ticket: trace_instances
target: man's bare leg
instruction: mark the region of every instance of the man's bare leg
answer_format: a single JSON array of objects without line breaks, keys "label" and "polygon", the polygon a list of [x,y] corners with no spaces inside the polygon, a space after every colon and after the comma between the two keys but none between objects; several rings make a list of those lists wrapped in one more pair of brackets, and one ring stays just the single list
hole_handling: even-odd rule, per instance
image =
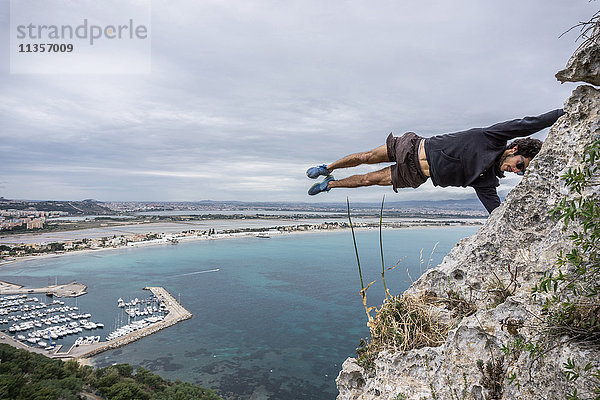
[{"label": "man's bare leg", "polygon": [[[365,174],[359,175],[354,175],[343,179],[330,181],[328,184],[329,189],[337,187],[351,188],[360,187],[371,186],[373,185],[388,186],[392,185],[391,174],[391,167],[385,167],[387,168]],[[387,157],[387,149],[386,151],[386,159]]]},{"label": "man's bare leg", "polygon": [[[354,167],[363,164],[373,164],[385,162],[389,162],[386,144],[369,151],[357,153],[346,156],[326,166],[330,173],[331,172],[336,169]],[[348,179],[353,178],[349,177]]]}]

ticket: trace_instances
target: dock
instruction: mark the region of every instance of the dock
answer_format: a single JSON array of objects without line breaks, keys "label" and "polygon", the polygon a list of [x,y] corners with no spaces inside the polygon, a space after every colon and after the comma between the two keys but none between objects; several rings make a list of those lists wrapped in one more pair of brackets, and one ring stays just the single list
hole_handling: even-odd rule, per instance
[{"label": "dock", "polygon": [[50,285],[40,288],[27,288],[20,285],[2,281],[0,281],[0,295],[31,294],[43,294],[55,297],[76,297],[87,293],[87,286],[76,282],[65,284]]},{"label": "dock", "polygon": [[93,356],[105,351],[118,348],[138,340],[144,337],[176,324],[184,320],[190,319],[193,315],[182,306],[162,287],[147,287],[143,290],[149,290],[164,304],[169,312],[163,320],[144,328],[112,340],[93,344],[82,344],[78,346],[73,345],[67,352],[57,352],[49,356],[54,358],[71,359],[85,359]]},{"label": "dock", "polygon": [[0,333],[0,343],[5,343],[15,347],[42,354],[48,357],[66,360],[73,359],[77,359],[85,363],[87,358],[91,357],[105,351],[121,347],[187,319],[191,319],[193,315],[182,306],[162,287],[147,287],[143,290],[149,290],[165,305],[168,312],[164,319],[149,326],[127,334],[109,341],[100,342],[92,344],[88,344],[72,345],[68,350],[62,351],[61,345],[56,349],[49,351],[30,346],[5,334]]}]

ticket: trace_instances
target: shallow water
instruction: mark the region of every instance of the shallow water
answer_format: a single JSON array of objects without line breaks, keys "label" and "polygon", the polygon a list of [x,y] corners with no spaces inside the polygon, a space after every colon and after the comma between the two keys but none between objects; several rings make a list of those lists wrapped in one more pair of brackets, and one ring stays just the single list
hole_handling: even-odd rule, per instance
[{"label": "shallow water", "polygon": [[[123,362],[145,367],[167,378],[193,382],[212,388],[225,397],[240,399],[332,399],[336,397],[335,379],[345,358],[353,356],[360,338],[367,336],[366,320],[359,293],[360,283],[350,231],[273,236],[269,239],[243,238],[193,242],[141,248],[126,248],[87,254],[27,261],[3,266],[1,279],[30,286],[75,280],[89,286],[88,294],[77,299],[80,309],[94,314],[91,320],[105,323],[102,339],[123,316],[115,300],[147,297],[150,293],[141,289],[146,286],[163,286],[193,314],[193,318],[119,349],[100,354],[93,359],[94,365],[103,366]],[[437,265],[459,239],[474,234],[476,227],[452,227],[445,228],[404,229],[386,230],[383,235],[386,267],[402,259],[396,269],[387,273],[387,286],[394,294],[405,290],[411,282],[406,269],[414,280],[429,265]],[[369,305],[379,305],[383,297],[380,273],[379,232],[375,230],[357,231],[357,240],[365,284],[378,280],[368,291]],[[430,254],[435,243],[439,243],[430,260]],[[215,269],[219,272],[198,273]],[[71,298],[66,304],[75,304]]]}]

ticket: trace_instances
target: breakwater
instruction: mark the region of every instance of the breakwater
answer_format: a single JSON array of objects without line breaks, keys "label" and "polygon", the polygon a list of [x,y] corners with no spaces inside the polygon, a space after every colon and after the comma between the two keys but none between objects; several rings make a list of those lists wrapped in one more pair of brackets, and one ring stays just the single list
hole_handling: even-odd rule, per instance
[{"label": "breakwater", "polygon": [[3,295],[28,294],[45,294],[49,296],[62,297],[76,297],[87,293],[87,286],[76,282],[72,282],[67,284],[62,284],[50,285],[40,288],[27,288],[20,285],[4,281],[0,281],[0,294]]},{"label": "breakwater", "polygon": [[177,302],[165,288],[161,287],[145,287],[144,290],[149,290],[164,304],[168,312],[164,319],[149,326],[108,341],[91,344],[82,344],[78,346],[73,345],[67,352],[61,353],[54,353],[51,357],[67,359],[85,359],[93,356],[105,351],[121,347],[176,324],[186,319],[190,319],[193,315]]}]

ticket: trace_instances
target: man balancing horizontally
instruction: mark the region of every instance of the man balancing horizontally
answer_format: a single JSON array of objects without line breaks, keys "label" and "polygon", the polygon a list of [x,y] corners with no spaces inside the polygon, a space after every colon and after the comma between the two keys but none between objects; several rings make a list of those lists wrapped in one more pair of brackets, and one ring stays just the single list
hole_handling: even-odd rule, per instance
[{"label": "man balancing horizontally", "polygon": [[[405,133],[402,137],[395,137],[391,134],[387,137],[386,144],[369,151],[346,156],[330,164],[309,168],[306,173],[308,177],[314,179],[322,175],[327,177],[321,182],[315,184],[307,191],[310,196],[336,188],[350,188],[377,185],[387,186],[392,185],[395,192],[400,188],[408,187],[417,188],[430,177],[434,186],[446,186],[473,187],[478,197],[489,213],[501,204],[496,189],[505,172],[512,172],[522,175],[540,149],[543,142],[532,138],[517,139],[507,145],[507,141],[519,137],[528,136],[554,124],[559,117],[565,113],[561,108],[541,115],[498,123],[486,128],[475,128],[464,131],[423,138],[412,132]],[[374,164],[394,161],[395,164],[377,171],[336,180],[330,173],[337,169],[352,167],[363,164]]]}]

